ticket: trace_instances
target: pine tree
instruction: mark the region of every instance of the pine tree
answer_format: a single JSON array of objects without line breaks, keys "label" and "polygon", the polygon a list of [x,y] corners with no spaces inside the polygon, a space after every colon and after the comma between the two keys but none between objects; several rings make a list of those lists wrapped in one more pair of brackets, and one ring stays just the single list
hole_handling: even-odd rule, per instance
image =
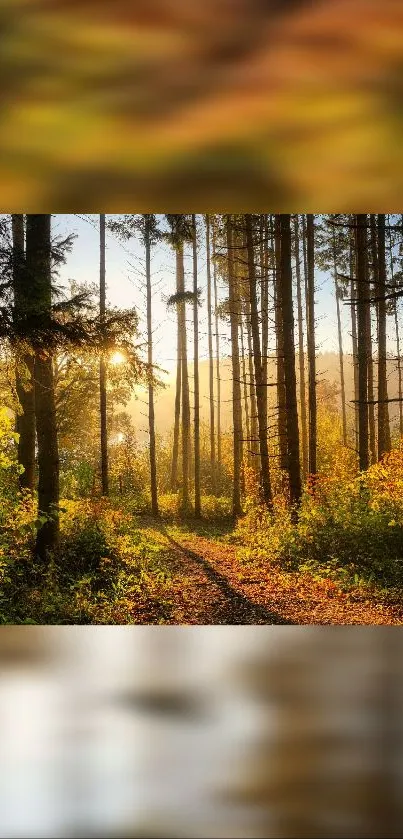
[{"label": "pine tree", "polygon": [[358,366],[358,425],[359,437],[358,441],[359,455],[359,467],[362,472],[368,469],[369,463],[368,409],[368,364],[367,355],[368,345],[367,336],[368,280],[367,239],[367,215],[358,213],[355,217],[356,239],[356,264],[357,298],[357,344]]},{"label": "pine tree", "polygon": [[[37,532],[36,545],[36,552],[42,560],[46,559],[49,552],[57,547],[59,532],[58,507],[59,501],[59,461],[55,401],[52,350],[41,348],[36,348],[34,369],[35,383],[35,414],[38,449],[38,505],[39,515],[46,518]],[[50,313],[52,304],[51,291],[51,215],[27,215],[26,238],[26,275],[30,290],[31,303],[37,315],[47,317]]]},{"label": "pine tree", "polygon": [[196,518],[200,518],[201,514],[200,464],[200,410],[199,379],[199,343],[198,320],[198,308],[199,304],[198,283],[197,250],[197,238],[196,217],[194,213],[192,216],[192,227],[193,239],[192,243],[193,251],[193,293],[194,297],[193,304],[194,334],[194,512]]},{"label": "pine tree", "polygon": [[210,228],[210,218],[207,213],[205,217],[206,233],[206,260],[207,282],[207,315],[208,337],[209,384],[209,398],[210,420],[210,463],[212,494],[216,495],[216,474],[215,451],[215,422],[214,399],[214,370],[213,347],[212,322],[212,300],[211,267]]},{"label": "pine tree", "polygon": [[240,485],[241,481],[242,439],[242,410],[240,376],[239,342],[238,338],[239,316],[239,303],[235,283],[233,244],[233,219],[229,214],[226,219],[227,255],[231,338],[233,395],[232,399],[233,413],[233,502],[232,509],[234,518],[242,514],[241,500],[241,492]]},{"label": "pine tree", "polygon": [[[23,352],[21,357],[17,356],[16,373],[16,390],[22,413],[17,415],[16,424],[16,430],[19,436],[18,445],[18,462],[23,467],[23,471],[19,476],[19,484],[21,489],[26,489],[33,491],[35,487],[35,401],[34,378],[34,357],[32,352]],[[24,245],[24,216],[20,214],[12,214],[13,263],[13,286],[15,314],[17,318],[27,313],[29,308],[29,286],[26,281]]]},{"label": "pine tree", "polygon": [[299,505],[302,491],[301,484],[299,446],[299,436],[295,363],[294,325],[292,287],[291,240],[291,218],[289,214],[282,214],[280,219],[281,249],[281,298],[284,352],[284,371],[286,414],[287,448],[287,459],[289,480],[290,500],[292,505]]},{"label": "pine tree", "polygon": [[306,220],[307,239],[306,243],[307,259],[307,314],[308,318],[307,327],[307,343],[308,365],[309,372],[308,381],[309,427],[309,474],[313,480],[317,470],[317,416],[316,393],[316,355],[315,332],[315,306],[314,297],[315,293],[314,282],[314,215],[308,214]]},{"label": "pine tree", "polygon": [[[102,351],[100,358],[100,424],[101,466],[101,490],[103,496],[108,496],[109,492],[108,448],[107,413],[106,369],[106,362],[105,351]],[[105,323],[106,305],[106,287],[105,264],[105,214],[100,214],[99,218],[100,226],[100,282],[99,286],[100,304],[100,316],[101,330]]]},{"label": "pine tree", "polygon": [[300,253],[299,242],[299,229],[298,214],[295,214],[294,219],[295,268],[296,266],[297,292],[298,322],[298,350],[299,372],[300,408],[303,475],[306,478],[308,474],[308,449],[307,426],[306,397],[305,368],[304,333],[303,332],[303,311],[302,302],[301,279]]},{"label": "pine tree", "polygon": [[377,296],[379,296],[378,311],[378,460],[391,449],[389,416],[388,407],[387,368],[386,331],[386,272],[385,227],[385,214],[379,214],[377,218],[378,236],[378,287]]},{"label": "pine tree", "polygon": [[259,446],[260,456],[260,482],[263,503],[269,508],[272,504],[272,496],[270,480],[269,459],[267,433],[267,386],[264,381],[264,377],[262,365],[257,298],[257,288],[254,255],[253,230],[253,218],[248,213],[245,217],[245,222],[248,262],[249,288],[253,350],[254,374],[255,379],[258,421]]}]

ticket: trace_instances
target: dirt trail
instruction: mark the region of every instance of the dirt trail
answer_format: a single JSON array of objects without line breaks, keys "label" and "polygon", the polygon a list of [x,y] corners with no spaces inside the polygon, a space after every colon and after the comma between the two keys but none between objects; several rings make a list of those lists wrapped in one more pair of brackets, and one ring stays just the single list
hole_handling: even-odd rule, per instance
[{"label": "dirt trail", "polygon": [[240,546],[225,543],[218,538],[202,535],[189,529],[179,529],[163,525],[158,532],[165,537],[170,549],[170,566],[173,578],[171,597],[173,601],[172,615],[168,622],[174,624],[218,625],[223,624],[314,624],[399,625],[403,623],[403,609],[400,603],[386,602],[374,593],[355,588],[344,592],[329,580],[316,580],[311,575],[294,572],[288,573],[269,563],[242,563],[237,554]]}]

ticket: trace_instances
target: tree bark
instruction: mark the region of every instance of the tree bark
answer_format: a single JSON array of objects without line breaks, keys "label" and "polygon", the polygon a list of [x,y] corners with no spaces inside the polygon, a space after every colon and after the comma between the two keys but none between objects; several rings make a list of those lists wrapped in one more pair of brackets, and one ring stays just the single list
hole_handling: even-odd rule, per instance
[{"label": "tree bark", "polygon": [[[354,392],[354,415],[355,445],[356,451],[358,454],[359,445],[358,408],[359,398],[358,375],[358,354],[357,331],[357,307],[355,302],[351,302],[351,309],[352,340],[353,362]],[[357,298],[356,283],[354,279],[355,271],[355,240],[351,233],[350,244],[350,259],[349,263],[350,267],[350,290],[351,300],[353,301]]]},{"label": "tree bark", "polygon": [[200,407],[199,384],[199,346],[198,323],[198,282],[196,217],[194,213],[192,216],[193,236],[193,292],[194,296],[193,309],[194,331],[194,485],[194,511],[196,519],[201,517],[201,501],[200,478]]},{"label": "tree bark", "polygon": [[308,474],[308,450],[307,427],[306,396],[305,367],[305,360],[303,322],[302,296],[301,283],[300,257],[299,240],[299,231],[298,214],[294,215],[295,258],[297,286],[298,326],[298,334],[299,338],[298,345],[299,375],[300,404],[301,426],[302,455],[303,471],[304,479]]},{"label": "tree bark", "polygon": [[317,415],[316,392],[316,357],[315,334],[315,305],[314,296],[315,292],[314,283],[314,218],[312,214],[307,214],[306,220],[307,238],[306,246],[307,254],[307,310],[308,314],[307,335],[307,348],[309,373],[308,382],[309,420],[309,452],[308,456],[309,464],[309,473],[312,480],[316,476],[317,468]]},{"label": "tree bark", "polygon": [[251,443],[250,438],[251,434],[250,427],[249,402],[248,393],[246,367],[243,321],[241,316],[240,323],[241,358],[242,364],[242,376],[243,394],[245,418],[247,449],[247,458],[248,467],[252,466],[251,459],[251,452],[250,447]]},{"label": "tree bark", "polygon": [[[108,445],[107,421],[106,364],[105,352],[102,350],[100,360],[100,433],[101,455],[101,480],[102,496],[109,496]],[[106,289],[105,266],[105,214],[100,214],[100,317],[101,327],[103,327],[105,321],[106,305]]]},{"label": "tree bark", "polygon": [[[182,512],[186,513],[189,508],[189,478],[190,456],[190,403],[187,350],[186,309],[185,302],[179,303],[180,322],[181,344],[181,358],[182,368],[181,372],[182,392],[182,501],[181,499]],[[178,246],[177,253],[177,258],[179,265],[179,291],[184,293],[184,261],[183,242]]]},{"label": "tree bark", "polygon": [[[177,307],[177,359],[176,382],[175,404],[174,423],[173,445],[171,471],[171,492],[176,493],[178,489],[178,470],[179,448],[180,418],[182,383],[182,346],[181,323],[181,319],[179,307]],[[176,252],[176,292],[178,293],[180,289],[180,261]]]},{"label": "tree bark", "polygon": [[257,475],[259,470],[258,465],[259,456],[258,435],[258,414],[255,382],[253,362],[252,336],[251,321],[251,311],[249,289],[248,287],[246,295],[245,307],[246,311],[246,329],[248,352],[249,386],[250,404],[250,443],[251,465]]},{"label": "tree bark", "polygon": [[337,316],[338,338],[339,360],[340,381],[341,393],[343,446],[347,446],[347,429],[346,406],[345,386],[344,367],[344,360],[342,334],[341,322],[340,301],[339,289],[337,277],[337,259],[335,234],[333,229],[333,264],[336,304]]},{"label": "tree bark", "polygon": [[[398,298],[396,298],[393,305],[396,342],[397,360],[398,382],[399,410],[399,430],[400,436],[403,436],[403,398],[402,375],[402,366],[400,346],[399,317],[398,319]],[[393,254],[391,234],[389,230],[389,260],[392,283],[394,286],[394,277]]]},{"label": "tree bark", "polygon": [[147,341],[149,377],[148,390],[148,397],[149,443],[150,475],[151,501],[151,509],[154,516],[159,516],[157,477],[156,454],[155,422],[154,399],[154,386],[152,381],[153,367],[153,347],[152,324],[152,300],[151,277],[151,238],[147,215],[144,220],[146,267],[147,312]]},{"label": "tree bark", "polygon": [[[220,364],[220,341],[219,330],[218,307],[218,300],[217,277],[216,265],[214,260],[213,269],[214,297],[215,317],[216,358],[216,379],[217,401],[217,458],[216,481],[216,490],[220,495],[221,485],[221,467],[222,469],[221,456],[221,387]],[[215,249],[215,230],[213,221],[213,252]]]},{"label": "tree bark", "polygon": [[[36,348],[34,372],[35,380],[35,414],[38,449],[38,513],[48,518],[39,528],[36,539],[36,553],[43,560],[48,559],[48,553],[57,547],[59,534],[59,519],[58,515],[59,495],[59,460],[54,385],[52,351]],[[27,215],[26,244],[26,256],[27,276],[31,289],[31,297],[38,313],[46,317],[50,314],[51,304],[51,215]]]},{"label": "tree bark", "polygon": [[378,290],[377,294],[380,298],[378,304],[378,461],[391,447],[390,430],[388,404],[387,371],[386,328],[386,302],[385,298],[386,290],[386,261],[385,238],[385,214],[378,214],[377,220],[378,224]]},{"label": "tree bark", "polygon": [[283,307],[282,300],[281,263],[281,216],[276,214],[274,235],[275,239],[275,320],[276,342],[277,371],[278,431],[278,437],[280,468],[286,472],[288,469],[286,414],[285,376],[284,371],[284,340],[282,316]]},{"label": "tree bark", "polygon": [[260,289],[261,311],[262,354],[262,378],[265,386],[264,397],[265,426],[268,427],[268,390],[267,386],[268,380],[268,279],[269,275],[268,266],[268,226],[267,215],[262,215],[260,227],[260,258],[261,272]]},{"label": "tree bark", "polygon": [[367,351],[368,347],[367,336],[367,305],[366,301],[368,294],[367,234],[366,228],[367,224],[367,215],[358,213],[355,217],[356,233],[356,264],[357,286],[357,311],[358,329],[357,342],[358,364],[358,395],[359,467],[361,471],[367,470],[369,465],[368,405],[368,368]]},{"label": "tree bark", "polygon": [[249,290],[251,313],[251,324],[253,348],[253,356],[257,406],[260,459],[260,480],[262,500],[267,507],[271,507],[272,503],[267,435],[266,410],[266,399],[267,389],[264,383],[259,332],[259,322],[257,298],[257,288],[254,255],[253,232],[253,221],[251,215],[247,213],[245,220],[248,263]]},{"label": "tree bark", "polygon": [[286,408],[287,454],[290,496],[290,501],[293,506],[299,506],[302,491],[301,484],[299,445],[299,437],[295,359],[294,326],[292,287],[291,234],[291,216],[283,213],[280,218],[281,246],[281,292],[282,318],[284,342],[284,369]]},{"label": "tree bark", "polygon": [[[23,353],[16,366],[16,390],[22,413],[16,417],[16,431],[19,435],[18,446],[18,463],[22,466],[24,471],[19,476],[19,488],[33,491],[35,487],[35,400],[34,377],[34,357],[32,353]],[[29,304],[28,289],[26,281],[24,247],[24,216],[20,214],[12,214],[12,221],[14,311],[17,318],[26,315]],[[20,370],[19,365],[25,366],[30,382],[26,384]]]},{"label": "tree bark", "polygon": [[214,372],[213,349],[212,322],[212,304],[211,271],[210,234],[210,222],[209,215],[206,213],[206,255],[207,285],[207,311],[208,333],[209,382],[209,397],[210,419],[210,465],[212,494],[216,495],[216,474],[215,451],[215,421],[214,398]]},{"label": "tree bark", "polygon": [[242,514],[240,485],[241,471],[242,412],[241,401],[240,367],[238,333],[239,309],[239,302],[236,296],[234,270],[232,216],[227,216],[226,223],[227,245],[228,273],[231,339],[233,393],[232,403],[233,409],[233,502],[232,506],[233,516],[237,517]]}]

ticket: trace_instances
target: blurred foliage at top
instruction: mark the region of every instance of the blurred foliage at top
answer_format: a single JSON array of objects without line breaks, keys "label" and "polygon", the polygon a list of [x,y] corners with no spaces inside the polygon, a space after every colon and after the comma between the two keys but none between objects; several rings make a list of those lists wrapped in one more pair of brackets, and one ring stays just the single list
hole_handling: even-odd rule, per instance
[{"label": "blurred foliage at top", "polygon": [[91,211],[154,210],[311,211],[399,211],[403,186],[402,143],[403,7],[401,0],[215,0],[13,0],[2,0],[0,11],[0,75],[2,79],[0,145],[0,173],[3,211]]}]

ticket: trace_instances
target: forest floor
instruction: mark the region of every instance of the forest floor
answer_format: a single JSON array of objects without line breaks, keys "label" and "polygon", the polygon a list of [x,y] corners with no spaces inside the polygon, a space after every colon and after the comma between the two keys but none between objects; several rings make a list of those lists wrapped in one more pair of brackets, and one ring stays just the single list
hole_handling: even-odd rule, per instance
[{"label": "forest floor", "polygon": [[137,527],[146,526],[149,536],[154,535],[157,541],[165,540],[168,552],[165,556],[170,569],[169,614],[162,622],[173,624],[351,624],[372,625],[376,624],[403,625],[403,606],[400,598],[368,586],[340,586],[327,578],[319,579],[308,573],[297,571],[286,571],[277,564],[265,560],[248,559],[243,545],[233,532],[229,523],[157,523],[148,517],[137,522]]}]

